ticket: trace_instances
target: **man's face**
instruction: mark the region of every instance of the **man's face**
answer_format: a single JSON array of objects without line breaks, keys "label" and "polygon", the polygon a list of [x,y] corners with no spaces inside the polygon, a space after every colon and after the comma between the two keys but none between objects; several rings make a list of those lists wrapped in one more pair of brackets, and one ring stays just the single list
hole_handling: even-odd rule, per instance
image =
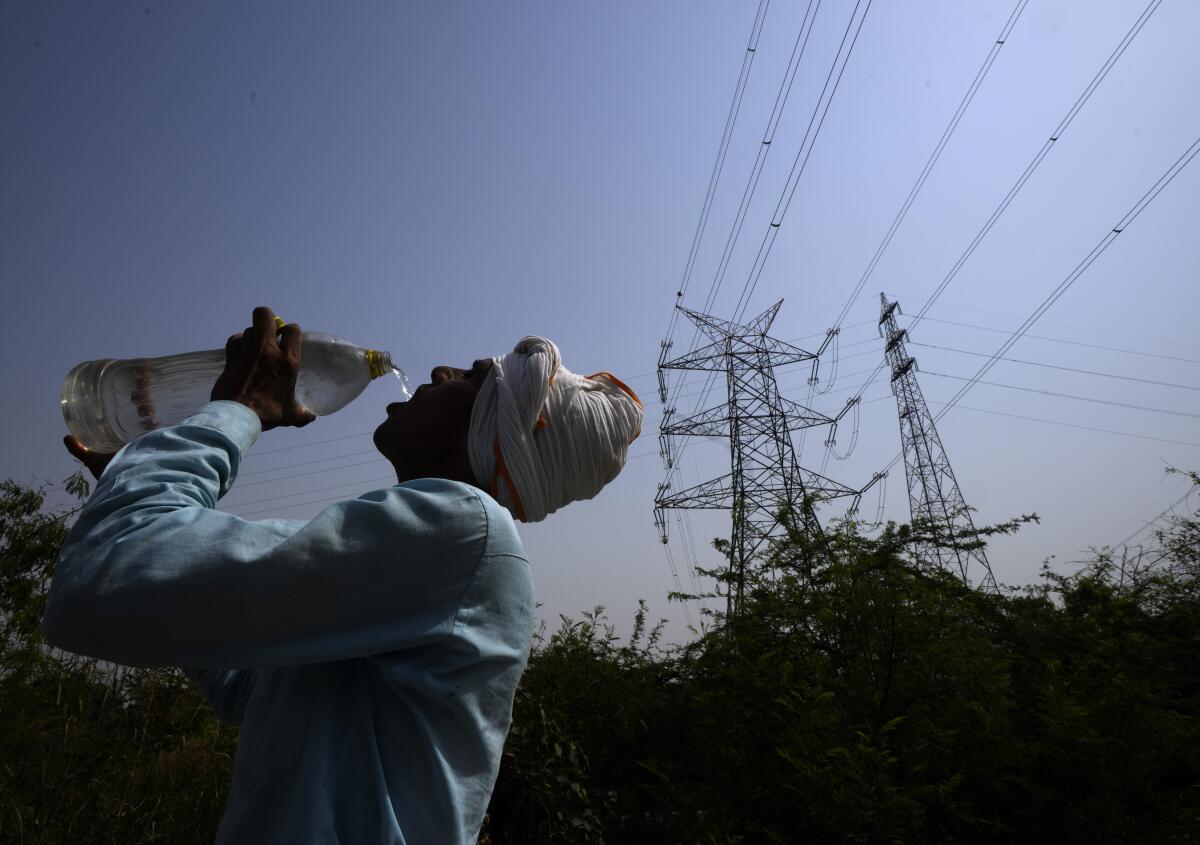
[{"label": "man's face", "polygon": [[480,359],[468,370],[445,366],[433,368],[429,384],[420,385],[408,402],[387,405],[387,418],[376,430],[373,437],[376,447],[394,466],[400,481],[425,477],[437,477],[476,483],[471,472],[467,446],[469,426],[474,401],[493,363],[491,359]]}]

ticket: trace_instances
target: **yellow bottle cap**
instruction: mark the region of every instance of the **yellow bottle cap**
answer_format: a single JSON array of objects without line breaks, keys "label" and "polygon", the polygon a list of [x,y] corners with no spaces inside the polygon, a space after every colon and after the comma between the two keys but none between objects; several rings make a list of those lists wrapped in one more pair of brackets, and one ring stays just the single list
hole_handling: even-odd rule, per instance
[{"label": "yellow bottle cap", "polygon": [[372,379],[378,378],[387,374],[391,370],[384,363],[385,357],[385,353],[378,350],[367,349],[365,354],[370,373]]}]

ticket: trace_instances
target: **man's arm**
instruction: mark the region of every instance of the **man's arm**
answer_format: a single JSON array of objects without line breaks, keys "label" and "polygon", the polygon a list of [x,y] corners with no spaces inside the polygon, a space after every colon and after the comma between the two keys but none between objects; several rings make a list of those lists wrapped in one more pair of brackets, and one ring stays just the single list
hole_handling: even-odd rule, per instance
[{"label": "man's arm", "polygon": [[485,550],[488,517],[476,490],[463,484],[427,478],[330,506],[309,523],[280,520],[250,521],[212,508],[233,483],[242,454],[259,434],[259,418],[242,403],[214,402],[179,425],[146,434],[125,447],[109,465],[65,542],[51,586],[43,627],[47,642],[68,650],[131,665],[171,665],[220,669],[301,664],[369,655],[439,641],[450,633],[458,607]]}]

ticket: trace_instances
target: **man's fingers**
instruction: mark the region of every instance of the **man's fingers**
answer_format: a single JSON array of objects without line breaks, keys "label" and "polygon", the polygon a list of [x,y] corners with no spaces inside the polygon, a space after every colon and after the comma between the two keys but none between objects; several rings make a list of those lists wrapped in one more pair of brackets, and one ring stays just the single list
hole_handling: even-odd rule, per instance
[{"label": "man's fingers", "polygon": [[265,348],[272,346],[277,346],[275,321],[275,315],[269,307],[261,306],[254,309],[252,317],[254,331],[260,344]]},{"label": "man's fingers", "polygon": [[296,324],[287,324],[280,330],[282,351],[287,359],[298,368],[300,363],[302,332],[301,328]]},{"label": "man's fingers", "polygon": [[84,464],[84,465],[97,481],[115,454],[94,452],[85,446],[74,435],[68,435],[63,438],[64,444],[71,455]]},{"label": "man's fingers", "polygon": [[76,458],[82,461],[90,454],[89,450],[73,435],[68,435],[63,438],[64,444],[71,455]]}]

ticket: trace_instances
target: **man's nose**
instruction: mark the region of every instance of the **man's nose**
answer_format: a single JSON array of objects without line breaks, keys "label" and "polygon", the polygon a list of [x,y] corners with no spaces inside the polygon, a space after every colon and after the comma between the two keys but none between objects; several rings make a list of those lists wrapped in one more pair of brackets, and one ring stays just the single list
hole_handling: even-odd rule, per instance
[{"label": "man's nose", "polygon": [[444,365],[433,368],[431,372],[431,383],[436,384],[453,378],[454,374],[453,368]]}]

